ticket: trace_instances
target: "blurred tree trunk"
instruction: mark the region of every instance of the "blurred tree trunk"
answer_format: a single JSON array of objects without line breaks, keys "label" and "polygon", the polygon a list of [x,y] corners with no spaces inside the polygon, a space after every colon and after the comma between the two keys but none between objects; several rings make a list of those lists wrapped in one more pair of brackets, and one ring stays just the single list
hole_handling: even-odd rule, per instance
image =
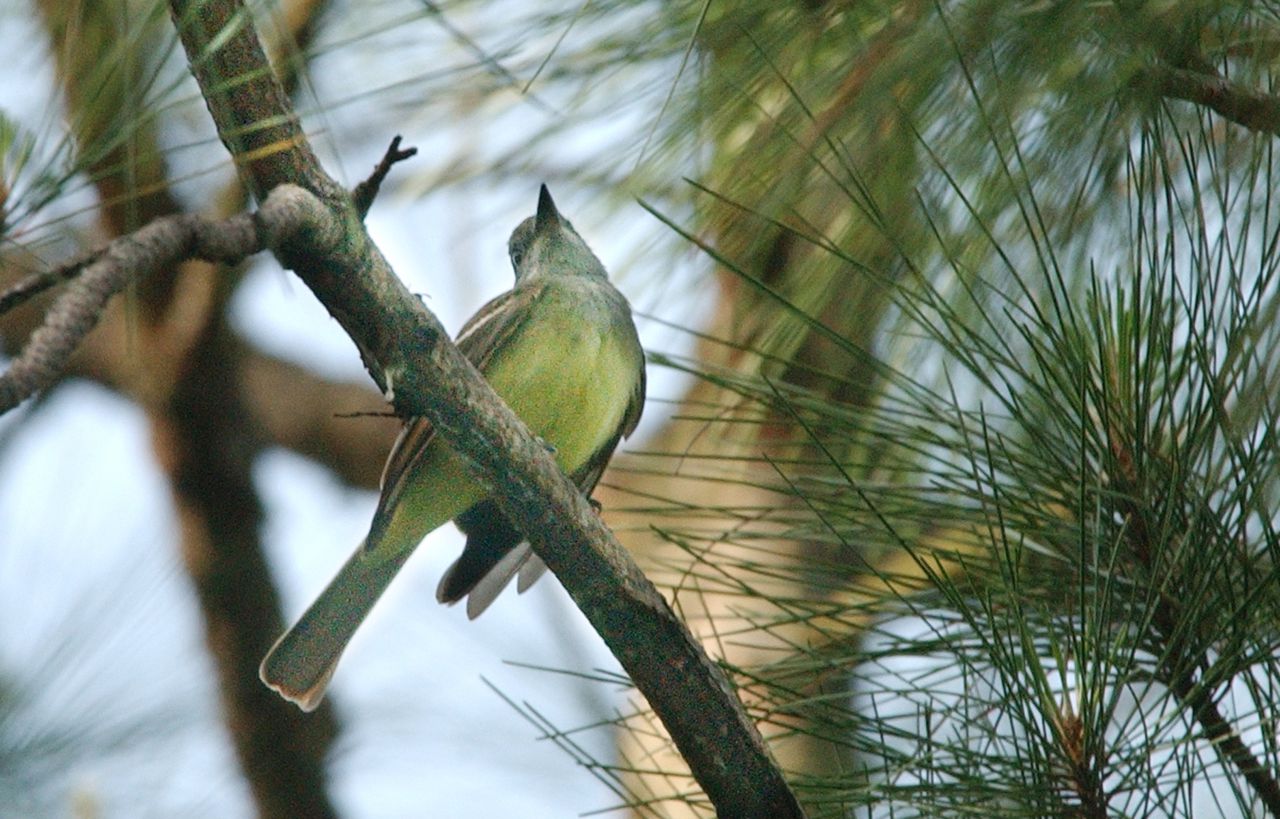
[{"label": "blurred tree trunk", "polygon": [[[225,313],[240,272],[193,261],[138,285],[134,308],[115,306],[80,357],[80,372],[95,375],[132,395],[151,417],[155,457],[170,478],[182,536],[181,550],[204,617],[207,645],[216,664],[226,723],[263,819],[336,816],[325,788],[324,758],[336,729],[330,710],[309,718],[272,694],[257,679],[257,664],[283,628],[278,598],[259,538],[262,511],[252,473],[253,460],[268,442],[267,429],[280,441],[299,429],[264,411],[273,424],[262,425],[253,407],[270,408],[278,401],[272,391],[307,382],[327,396],[368,395],[305,378],[300,371],[250,353],[229,331]],[[78,145],[100,153],[85,160],[102,205],[100,226],[106,237],[119,236],[182,207],[169,192],[168,173],[152,120],[136,120],[154,61],[171,29],[163,6],[119,0],[68,3],[40,0]],[[323,4],[301,1],[290,6],[294,37],[309,33]],[[241,210],[245,197],[237,184],[217,202],[219,216]],[[328,406],[317,413],[356,408]]]}]

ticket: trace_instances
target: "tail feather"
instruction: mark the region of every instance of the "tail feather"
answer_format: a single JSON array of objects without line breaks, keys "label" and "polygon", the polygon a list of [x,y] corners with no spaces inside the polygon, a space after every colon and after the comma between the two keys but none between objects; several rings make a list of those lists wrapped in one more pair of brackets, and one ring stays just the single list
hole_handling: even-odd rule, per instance
[{"label": "tail feather", "polygon": [[[456,524],[467,536],[466,545],[462,553],[441,578],[437,591],[437,600],[442,603],[453,604],[470,595],[477,586],[501,564],[506,568],[510,566],[508,556],[525,538],[510,524],[490,498],[476,504],[455,519]],[[494,592],[495,596],[501,589],[502,582]]]},{"label": "tail feather", "polygon": [[518,593],[523,594],[539,579],[546,573],[548,567],[535,553],[520,567],[518,576],[517,587]]},{"label": "tail feather", "polygon": [[366,551],[362,544],[298,621],[274,645],[260,665],[259,676],[265,684],[305,711],[312,711],[319,705],[338,662],[349,641],[409,556],[411,549],[389,559]]},{"label": "tail feather", "polygon": [[[475,619],[488,608],[516,575],[532,554],[529,544],[525,541],[502,556],[487,572],[471,585],[466,594],[466,611],[469,619]],[[442,578],[437,591],[437,599],[441,598],[455,576],[460,560],[451,565]]]}]

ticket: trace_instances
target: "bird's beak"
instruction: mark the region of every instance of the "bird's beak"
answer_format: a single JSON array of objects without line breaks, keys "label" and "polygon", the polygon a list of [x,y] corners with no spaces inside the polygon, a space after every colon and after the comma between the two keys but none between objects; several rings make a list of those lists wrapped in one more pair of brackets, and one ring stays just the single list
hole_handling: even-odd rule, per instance
[{"label": "bird's beak", "polygon": [[535,233],[540,234],[560,227],[561,217],[546,185],[541,186],[535,221]]}]

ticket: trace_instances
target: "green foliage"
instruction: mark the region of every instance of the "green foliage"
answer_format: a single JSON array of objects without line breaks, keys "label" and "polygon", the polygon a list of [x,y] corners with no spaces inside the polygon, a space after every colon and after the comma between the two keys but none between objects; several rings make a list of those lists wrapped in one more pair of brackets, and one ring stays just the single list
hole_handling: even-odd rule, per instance
[{"label": "green foliage", "polygon": [[1273,728],[1280,716],[1280,578],[1277,574],[1276,308],[1277,230],[1273,139],[1159,94],[1151,78],[1171,69],[1267,88],[1262,44],[1275,39],[1270,12],[1236,4],[912,4],[805,12],[795,6],[707,15],[700,33],[708,64],[702,119],[716,136],[717,153],[695,195],[715,240],[699,240],[743,292],[733,343],[755,367],[715,368],[659,357],[723,388],[721,404],[687,411],[713,432],[737,425],[771,430],[742,485],[770,491],[776,505],[748,510],[732,531],[715,531],[684,506],[663,534],[698,558],[682,584],[735,597],[751,626],[724,637],[747,644],[786,634],[794,652],[739,673],[765,724],[818,737],[849,752],[842,772],[801,776],[806,802],[817,816],[866,809],[877,815],[1248,815],[1280,812],[1280,755]]},{"label": "green foliage", "polygon": [[[857,775],[811,782],[815,802],[900,808],[909,815],[946,815],[977,807],[1020,815],[1192,815],[1192,800],[1213,798],[1233,815],[1247,814],[1261,804],[1260,786],[1243,781],[1253,759],[1273,784],[1280,757],[1268,729],[1278,717],[1280,585],[1277,581],[1275,385],[1276,221],[1268,198],[1274,171],[1269,144],[1254,140],[1244,174],[1201,180],[1186,170],[1221,165],[1238,146],[1152,119],[1135,142],[1125,178],[1131,216],[1114,229],[1131,252],[1107,270],[1062,264],[1052,243],[1025,267],[1007,266],[1007,290],[950,263],[942,242],[902,261],[916,274],[896,289],[892,348],[908,361],[929,362],[915,373],[883,369],[884,396],[870,409],[830,403],[814,392],[769,381],[734,380],[735,392],[795,422],[803,432],[790,460],[763,459],[759,468],[777,473],[769,488],[796,501],[777,508],[789,536],[815,545],[824,562],[797,567],[795,581],[825,591],[819,601],[770,597],[765,569],[747,564],[726,569],[766,631],[803,616],[826,641],[777,662],[791,681],[841,668],[858,698],[809,704],[775,683],[773,707],[783,711],[814,707],[807,730],[845,739],[862,766]],[[903,587],[904,576],[886,576],[880,593],[868,592],[866,558],[908,553],[926,588]],[[723,543],[681,535],[710,557]],[[868,709],[896,712],[894,719],[874,720]],[[832,625],[877,622],[869,632]],[[1239,735],[1243,748],[1226,748],[1225,737]]]}]

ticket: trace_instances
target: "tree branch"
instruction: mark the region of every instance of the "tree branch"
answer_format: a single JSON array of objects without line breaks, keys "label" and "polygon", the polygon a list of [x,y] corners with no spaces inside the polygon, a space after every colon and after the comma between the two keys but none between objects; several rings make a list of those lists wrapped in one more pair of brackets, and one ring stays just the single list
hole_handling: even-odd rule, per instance
[{"label": "tree branch", "polygon": [[242,5],[234,0],[171,0],[171,8],[190,62],[220,133],[258,197],[285,181],[299,184],[317,195],[316,199],[291,186],[272,191],[262,210],[288,205],[308,210],[309,225],[296,232],[271,232],[267,242],[284,265],[296,271],[357,344],[374,376],[404,416],[425,415],[449,444],[467,460],[510,520],[529,536],[535,551],[552,568],[663,721],[721,816],[791,817],[804,815],[724,675],[697,643],[547,453],[454,346],[436,318],[398,280],[363,228],[348,196],[321,170],[288,102],[269,71],[255,31]]},{"label": "tree branch", "polygon": [[1160,65],[1150,69],[1148,76],[1161,95],[1203,105],[1229,120],[1252,130],[1280,136],[1280,97],[1260,92],[1215,73],[1211,74],[1198,70]]},{"label": "tree branch", "polygon": [[[381,395],[370,386],[322,376],[306,367],[266,353],[228,329],[238,367],[237,378],[260,446],[279,446],[314,460],[351,486],[377,490],[385,457],[395,439],[400,423],[394,418],[342,417],[354,413],[374,413],[387,410]],[[156,383],[160,374],[169,368],[153,356],[137,357],[136,329],[120,303],[108,305],[96,328],[80,344],[59,378],[84,378],[121,393],[150,410],[159,411],[170,387]],[[0,309],[0,354],[11,359],[20,353],[22,344],[40,324],[47,305],[33,300],[7,313]],[[13,284],[14,289],[24,288],[24,282],[43,279],[43,273]],[[57,277],[49,285],[63,281]]]},{"label": "tree branch", "polygon": [[219,222],[195,215],[184,214],[160,219],[133,233],[113,241],[85,267],[78,279],[57,298],[45,317],[43,325],[33,332],[26,345],[0,379],[0,413],[7,411],[57,380],[78,344],[96,324],[108,299],[133,281],[172,267],[179,261],[195,258],[213,261],[234,262],[262,249],[254,219],[271,217],[240,215]]},{"label": "tree branch", "polygon": [[[187,53],[190,68],[199,83],[220,138],[235,161],[242,179],[257,201],[263,202],[271,189],[283,183],[295,183],[335,202],[344,196],[341,187],[324,173],[306,138],[286,92],[269,65],[248,9],[241,3],[222,0],[171,0],[169,10]],[[200,51],[191,50],[198,42]]]},{"label": "tree branch", "polygon": [[1187,639],[1186,620],[1179,602],[1183,584],[1178,576],[1185,568],[1161,570],[1160,540],[1154,533],[1157,527],[1149,520],[1148,505],[1142,501],[1142,487],[1150,484],[1139,476],[1133,448],[1117,431],[1109,432],[1111,452],[1116,464],[1115,470],[1118,507],[1126,522],[1126,536],[1147,578],[1158,578],[1160,590],[1155,598],[1151,622],[1162,645],[1157,675],[1170,689],[1199,725],[1212,748],[1241,774],[1271,815],[1280,817],[1280,780],[1273,771],[1258,760],[1217,706],[1206,672],[1212,665],[1207,653]]}]

